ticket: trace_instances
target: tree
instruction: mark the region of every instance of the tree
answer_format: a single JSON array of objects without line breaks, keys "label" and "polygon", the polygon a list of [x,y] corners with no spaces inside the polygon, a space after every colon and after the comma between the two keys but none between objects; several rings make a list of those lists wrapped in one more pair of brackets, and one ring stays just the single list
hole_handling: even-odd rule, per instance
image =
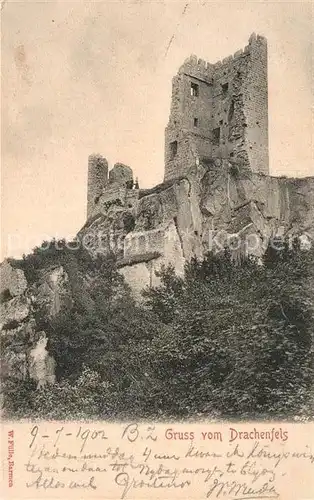
[{"label": "tree", "polygon": [[299,415],[313,418],[314,365],[313,361],[314,341],[314,249],[305,252],[297,242],[284,240],[282,246],[268,247],[262,265],[251,257],[235,263],[229,251],[214,255],[210,253],[203,259],[194,258],[185,265],[184,277],[178,277],[171,266],[160,268],[160,285],[143,291],[145,304],[136,304],[117,267],[114,256],[92,258],[84,249],[74,252],[66,246],[56,257],[53,253],[42,262],[43,256],[25,259],[39,269],[48,262],[61,262],[68,272],[74,307],[61,310],[57,317],[44,323],[49,340],[48,349],[57,362],[58,384],[36,392],[30,381],[22,382],[9,379],[5,381],[5,397],[8,417],[13,413],[29,418],[63,418],[62,410],[67,409],[66,418],[144,419],[197,417],[250,418],[284,418]]},{"label": "tree", "polygon": [[311,300],[313,277],[313,251],[304,253],[296,243],[290,249],[284,244],[282,253],[273,253],[269,260],[270,250],[263,266],[250,257],[236,265],[228,252],[218,255],[210,254],[202,261],[195,259],[186,265],[185,276],[179,288],[175,288],[176,277],[162,269],[161,276],[161,285],[152,289],[144,295],[149,298],[148,304],[170,328],[167,339],[160,336],[153,341],[155,365],[155,370],[163,380],[164,408],[169,415],[190,415],[192,411],[202,414],[216,414],[235,417],[281,416],[296,413],[306,404],[313,386],[313,304]]}]

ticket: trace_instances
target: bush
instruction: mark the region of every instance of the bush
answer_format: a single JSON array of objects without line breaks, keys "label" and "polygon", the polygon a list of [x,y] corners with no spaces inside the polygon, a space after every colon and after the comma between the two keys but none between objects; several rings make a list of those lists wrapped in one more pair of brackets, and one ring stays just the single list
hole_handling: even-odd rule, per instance
[{"label": "bush", "polygon": [[225,417],[248,418],[293,416],[307,406],[313,386],[313,304],[310,285],[313,281],[313,252],[304,252],[295,244],[291,249],[284,248],[280,253],[266,256],[264,266],[260,266],[252,257],[236,266],[228,252],[218,255],[209,254],[203,261],[193,260],[186,266],[184,280],[178,279],[171,268],[161,270],[161,286],[147,290],[144,294],[149,305],[170,329],[167,337],[160,336],[153,340],[155,373],[166,374],[162,390],[164,410],[169,417],[187,417],[192,413],[206,415],[213,414]]},{"label": "bush", "polygon": [[[58,317],[46,324],[50,351],[57,363],[57,384],[36,391],[33,382],[8,379],[4,383],[5,415],[29,418],[75,419],[82,418],[109,419],[172,419],[192,417],[213,417],[245,419],[260,418],[314,418],[313,388],[314,384],[313,340],[314,309],[313,305],[314,251],[303,251],[296,242],[284,242],[281,251],[268,248],[262,266],[253,257],[236,264],[227,251],[218,255],[208,254],[203,260],[193,259],[186,264],[184,276],[179,278],[171,266],[160,268],[160,285],[143,291],[144,305],[136,304],[118,271],[114,257],[99,257],[94,261],[83,250],[76,254],[63,250],[63,263],[67,268],[72,286],[74,305],[72,309],[61,311]],[[78,279],[88,274],[89,280]]]}]

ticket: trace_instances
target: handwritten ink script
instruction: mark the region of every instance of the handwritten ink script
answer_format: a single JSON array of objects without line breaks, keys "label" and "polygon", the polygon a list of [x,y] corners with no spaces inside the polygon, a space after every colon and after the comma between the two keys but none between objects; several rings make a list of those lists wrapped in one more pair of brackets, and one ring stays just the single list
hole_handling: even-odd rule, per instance
[{"label": "handwritten ink script", "polygon": [[[57,497],[137,499],[156,498],[194,498],[234,500],[269,499],[287,499],[288,484],[293,485],[293,499],[314,498],[314,454],[311,444],[304,439],[298,442],[292,439],[293,427],[282,425],[242,424],[239,428],[235,425],[203,424],[192,425],[114,424],[44,424],[28,425],[25,444],[26,449],[21,477],[28,497]],[[301,490],[305,480],[312,483],[313,489]]]}]

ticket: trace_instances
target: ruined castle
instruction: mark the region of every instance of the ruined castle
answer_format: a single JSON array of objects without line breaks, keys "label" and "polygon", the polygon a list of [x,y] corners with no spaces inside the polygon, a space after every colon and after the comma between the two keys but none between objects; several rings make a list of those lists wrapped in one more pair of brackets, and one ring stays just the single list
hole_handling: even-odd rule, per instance
[{"label": "ruined castle", "polygon": [[[192,165],[209,164],[216,159],[230,160],[237,163],[243,171],[248,170],[256,173],[269,174],[268,157],[268,103],[267,80],[267,42],[264,37],[252,34],[246,47],[237,51],[235,54],[213,64],[204,61],[194,56],[189,57],[180,68],[172,83],[172,97],[169,121],[165,131],[165,166],[164,181],[170,181],[187,174]],[[116,164],[108,174],[108,164],[106,159],[99,155],[90,155],[88,165],[88,185],[87,218],[95,213],[95,208],[101,210],[102,204],[107,204],[115,200],[131,208],[138,197],[138,190],[133,191],[133,174],[131,168],[122,164]]]},{"label": "ruined castle", "polygon": [[[300,178],[273,177],[269,175],[268,153],[267,56],[267,45],[264,37],[252,35],[247,46],[243,49],[215,64],[207,63],[193,56],[186,60],[173,79],[170,117],[165,133],[165,167],[164,182],[150,189],[141,189],[129,166],[117,163],[108,171],[108,162],[100,155],[90,155],[88,163],[87,220],[77,236],[94,253],[115,252],[117,265],[139,301],[143,287],[159,284],[157,272],[163,264],[172,263],[177,273],[182,273],[185,262],[195,256],[201,259],[208,250],[219,250],[227,244],[235,252],[262,255],[272,236],[300,236],[308,243],[314,242],[314,177]],[[45,308],[47,317],[55,317],[62,307],[70,308],[71,286],[71,273],[57,262],[43,269],[39,281],[28,283],[22,268],[12,264],[12,260],[0,264],[0,290],[3,301],[0,322],[4,337],[16,343],[10,341],[3,355],[7,372],[25,378],[27,373],[40,384],[54,382],[54,364],[47,351],[45,331],[37,335],[34,308]]]},{"label": "ruined castle", "polygon": [[[108,172],[108,163],[101,155],[90,155],[88,166],[87,222],[79,234],[90,238],[94,252],[112,250],[117,254],[119,268],[134,290],[138,292],[145,286],[158,282],[155,272],[163,264],[172,263],[178,273],[182,272],[185,261],[194,256],[201,258],[207,251],[221,248],[233,239],[237,241],[236,251],[262,255],[271,237],[275,235],[302,235],[306,238],[313,238],[314,178],[290,179],[269,176],[268,132],[267,40],[263,37],[252,33],[246,46],[222,60],[212,64],[191,56],[182,65],[172,81],[172,96],[169,120],[165,130],[165,160],[164,183],[144,191],[134,180],[132,170],[129,166],[118,163]],[[99,235],[111,235],[104,244],[99,245]]]}]

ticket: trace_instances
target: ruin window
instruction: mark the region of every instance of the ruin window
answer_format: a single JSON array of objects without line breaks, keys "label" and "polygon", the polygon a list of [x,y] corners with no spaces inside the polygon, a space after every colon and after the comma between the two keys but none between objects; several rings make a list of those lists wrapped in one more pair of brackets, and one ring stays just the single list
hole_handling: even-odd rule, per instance
[{"label": "ruin window", "polygon": [[224,94],[225,96],[228,92],[228,90],[229,86],[228,83],[223,84],[221,86],[223,96]]},{"label": "ruin window", "polygon": [[171,159],[172,159],[176,156],[177,152],[178,145],[177,141],[174,141],[170,143],[170,151]]},{"label": "ruin window", "polygon": [[231,122],[234,116],[234,102],[232,99],[230,106],[228,114],[228,122]]},{"label": "ruin window", "polygon": [[190,90],[191,96],[198,97],[199,93],[199,85],[193,82],[191,82],[191,86]]},{"label": "ruin window", "polygon": [[10,289],[6,289],[2,291],[0,295],[0,302],[1,304],[10,300],[13,298],[9,290]]},{"label": "ruin window", "polygon": [[220,127],[213,129],[213,144],[215,145],[219,145],[220,141]]},{"label": "ruin window", "polygon": [[194,127],[198,127],[199,123],[199,122],[198,118],[194,118]]}]

